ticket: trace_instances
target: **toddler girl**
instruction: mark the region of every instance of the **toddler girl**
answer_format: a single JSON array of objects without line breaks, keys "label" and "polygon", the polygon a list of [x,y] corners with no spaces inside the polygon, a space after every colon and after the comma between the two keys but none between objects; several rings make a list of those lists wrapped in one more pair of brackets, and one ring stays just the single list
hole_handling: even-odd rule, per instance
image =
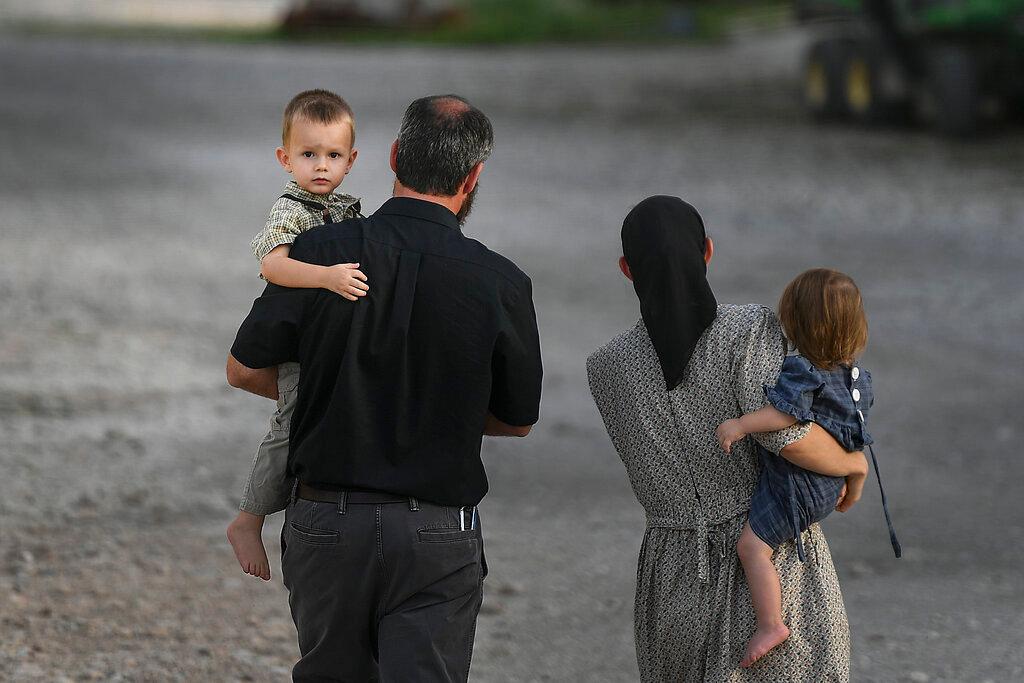
[{"label": "toddler girl", "polygon": [[[866,346],[868,330],[859,290],[851,277],[830,269],[812,269],[801,274],[787,286],[780,301],[779,312],[784,331],[800,355],[786,356],[776,386],[765,388],[768,406],[721,424],[715,434],[727,454],[733,443],[751,433],[776,431],[797,423],[813,421],[827,431],[848,451],[859,451],[873,442],[864,425],[873,401],[871,375],[855,362]],[[832,477],[805,470],[759,447],[763,470],[751,501],[750,513],[736,547],[746,575],[758,624],[740,666],[748,667],[790,635],[782,619],[781,588],[771,557],[776,546],[794,538],[801,561],[805,559],[800,533],[835,509],[846,511],[860,496],[865,477]],[[890,520],[884,489],[881,497],[894,552],[898,558],[902,554]],[[878,477],[877,463],[871,450],[872,460]]]}]

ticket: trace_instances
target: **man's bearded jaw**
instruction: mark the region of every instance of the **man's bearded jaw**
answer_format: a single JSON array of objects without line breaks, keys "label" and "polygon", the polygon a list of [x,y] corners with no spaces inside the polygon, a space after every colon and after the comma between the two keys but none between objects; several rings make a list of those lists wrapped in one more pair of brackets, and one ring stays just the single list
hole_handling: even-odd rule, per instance
[{"label": "man's bearded jaw", "polygon": [[467,195],[463,204],[456,215],[460,227],[464,225],[466,220],[471,213],[473,202],[481,184],[477,183],[473,190]]}]

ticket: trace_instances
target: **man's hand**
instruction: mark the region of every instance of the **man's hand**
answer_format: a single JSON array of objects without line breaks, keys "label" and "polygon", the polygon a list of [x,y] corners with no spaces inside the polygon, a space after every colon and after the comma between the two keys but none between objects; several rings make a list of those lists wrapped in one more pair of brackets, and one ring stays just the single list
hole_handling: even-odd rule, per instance
[{"label": "man's hand", "polygon": [[227,381],[230,386],[237,388],[274,400],[278,400],[278,376],[277,365],[266,368],[254,369],[246,366],[229,354],[227,361],[226,372]]},{"label": "man's hand", "polygon": [[351,301],[355,301],[360,297],[366,296],[369,286],[366,282],[368,277],[358,269],[359,263],[347,263],[324,267],[321,287],[330,290]]},{"label": "man's hand", "polygon": [[846,482],[841,493],[835,509],[840,512],[846,512],[860,499],[862,494],[866,475],[858,473],[846,477]]},{"label": "man's hand", "polygon": [[722,449],[729,455],[731,451],[732,444],[746,437],[746,433],[743,428],[740,419],[735,418],[724,421],[716,430],[716,436]]}]

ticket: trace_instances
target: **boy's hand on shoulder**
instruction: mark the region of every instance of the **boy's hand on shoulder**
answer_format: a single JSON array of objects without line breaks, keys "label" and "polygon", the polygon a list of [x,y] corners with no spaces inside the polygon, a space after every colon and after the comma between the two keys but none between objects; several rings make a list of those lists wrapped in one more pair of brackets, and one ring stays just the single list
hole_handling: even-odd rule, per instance
[{"label": "boy's hand on shoulder", "polygon": [[742,427],[739,419],[734,418],[724,421],[716,430],[716,436],[721,447],[727,454],[731,453],[732,444],[744,438],[746,434]]},{"label": "boy's hand on shoulder", "polygon": [[367,294],[369,287],[367,283],[367,276],[358,269],[360,264],[356,263],[346,263],[326,267],[322,287],[334,292],[351,301],[356,301]]}]

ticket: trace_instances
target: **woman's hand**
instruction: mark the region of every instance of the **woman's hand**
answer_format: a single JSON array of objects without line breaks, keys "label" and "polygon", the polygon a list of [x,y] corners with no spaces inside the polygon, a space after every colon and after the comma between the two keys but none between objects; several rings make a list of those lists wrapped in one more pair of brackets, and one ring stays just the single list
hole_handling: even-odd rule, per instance
[{"label": "woman's hand", "polygon": [[857,473],[847,476],[846,480],[835,509],[840,512],[846,512],[860,499],[863,491],[864,483],[866,479],[866,474]]},{"label": "woman's hand", "polygon": [[729,455],[731,452],[732,444],[742,439],[747,435],[742,426],[740,419],[734,418],[724,421],[716,430],[716,436],[722,449]]}]

